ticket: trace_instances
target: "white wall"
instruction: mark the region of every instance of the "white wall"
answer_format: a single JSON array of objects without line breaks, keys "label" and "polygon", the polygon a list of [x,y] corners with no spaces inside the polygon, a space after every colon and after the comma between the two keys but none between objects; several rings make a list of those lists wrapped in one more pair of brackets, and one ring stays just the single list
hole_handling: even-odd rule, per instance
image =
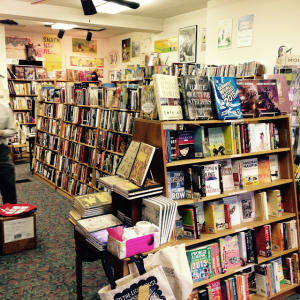
[{"label": "white wall", "polygon": [[[300,24],[299,11],[300,13],[300,1],[296,0],[212,0],[208,2],[207,15],[207,41],[206,64],[235,64],[255,60],[260,62],[266,66],[266,73],[272,73],[276,58],[278,48],[282,45],[293,47],[292,54],[300,54],[299,32]],[[238,17],[254,13],[253,42],[251,47],[237,48],[237,33]],[[218,21],[227,18],[233,18],[232,45],[232,49],[218,49],[217,46]]]}]

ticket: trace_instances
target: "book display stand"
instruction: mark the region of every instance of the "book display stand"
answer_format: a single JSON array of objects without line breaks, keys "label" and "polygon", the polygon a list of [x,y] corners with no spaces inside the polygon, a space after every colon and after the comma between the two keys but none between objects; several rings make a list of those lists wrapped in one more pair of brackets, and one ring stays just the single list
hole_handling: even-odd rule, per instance
[{"label": "book display stand", "polygon": [[[293,153],[292,149],[290,120],[288,116],[283,115],[272,117],[265,117],[223,121],[215,120],[187,121],[183,120],[175,121],[161,121],[136,119],[133,139],[140,142],[150,143],[157,148],[156,154],[153,159],[152,164],[153,175],[155,180],[164,186],[164,195],[168,197],[168,184],[167,171],[176,168],[182,168],[193,165],[203,163],[211,163],[217,160],[251,158],[258,158],[264,155],[277,154],[280,167],[280,179],[265,183],[246,186],[242,189],[237,189],[230,191],[226,191],[221,194],[194,199],[185,199],[177,200],[178,206],[189,205],[201,202],[207,203],[208,201],[217,200],[223,198],[248,192],[254,192],[267,191],[272,188],[280,189],[281,193],[283,208],[283,213],[279,216],[269,216],[269,220],[262,220],[258,218],[250,222],[246,222],[233,226],[229,229],[220,230],[215,233],[201,233],[200,239],[188,239],[174,240],[162,246],[173,245],[184,243],[188,249],[194,246],[203,246],[210,241],[216,241],[220,238],[250,229],[258,229],[262,226],[269,224],[274,224],[284,221],[295,220],[297,225],[297,232],[299,232],[299,227],[297,203],[296,190],[293,167]],[[170,125],[208,126],[208,127],[229,125],[233,123],[237,124],[241,124],[262,123],[274,122],[279,130],[279,148],[272,150],[239,154],[177,160],[170,162],[166,162],[166,150],[164,134],[164,129]],[[194,283],[194,288],[198,288],[216,280],[236,274],[250,267],[266,263],[273,259],[281,257],[287,254],[299,253],[299,248],[297,244],[297,247],[293,247],[283,251],[278,251],[272,250],[272,255],[268,257],[257,256],[257,263],[248,264],[228,269],[227,272],[213,276],[209,279]],[[280,292],[273,294],[268,298],[255,294],[250,296],[252,300],[267,299],[282,299],[287,296],[294,293],[299,286],[299,282],[292,284],[282,284],[280,287]]]}]

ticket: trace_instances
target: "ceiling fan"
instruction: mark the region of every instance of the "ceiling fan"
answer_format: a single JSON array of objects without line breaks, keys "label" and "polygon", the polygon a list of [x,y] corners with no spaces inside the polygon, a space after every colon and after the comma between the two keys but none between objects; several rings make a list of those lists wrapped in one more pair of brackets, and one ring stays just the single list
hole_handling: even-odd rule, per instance
[{"label": "ceiling fan", "polygon": [[[81,0],[82,7],[85,15],[92,15],[97,14],[97,11],[94,4],[92,0]],[[139,8],[140,4],[136,2],[121,0],[103,0],[109,2],[110,2],[124,6],[126,6],[132,9],[135,9]],[[34,0],[30,3],[33,4],[41,4],[50,0]]]}]

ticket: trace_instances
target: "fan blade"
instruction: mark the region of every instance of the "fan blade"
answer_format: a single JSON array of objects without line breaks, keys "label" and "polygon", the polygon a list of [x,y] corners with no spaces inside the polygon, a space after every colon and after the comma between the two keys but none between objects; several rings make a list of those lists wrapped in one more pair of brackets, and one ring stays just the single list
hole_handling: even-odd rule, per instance
[{"label": "fan blade", "polygon": [[30,3],[34,5],[35,4],[43,4],[41,3],[46,2],[50,0],[36,0],[38,1],[34,1]]},{"label": "fan blade", "polygon": [[92,15],[97,14],[97,11],[92,0],[81,0],[82,7],[84,12],[84,15]]},{"label": "fan blade", "polygon": [[132,9],[136,9],[140,7],[140,4],[136,2],[121,0],[105,0],[105,1],[114,3],[124,6],[126,6]]}]

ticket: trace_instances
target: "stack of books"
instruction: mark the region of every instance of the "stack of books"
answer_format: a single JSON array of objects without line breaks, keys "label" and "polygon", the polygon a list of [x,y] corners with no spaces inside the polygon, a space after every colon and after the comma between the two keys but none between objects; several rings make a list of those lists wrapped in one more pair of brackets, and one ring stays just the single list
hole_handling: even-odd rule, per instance
[{"label": "stack of books", "polygon": [[75,225],[78,220],[82,219],[96,216],[106,214],[112,211],[112,199],[111,195],[107,192],[100,192],[98,193],[89,194],[87,195],[77,196],[74,198],[73,207],[69,214],[69,220]]}]

